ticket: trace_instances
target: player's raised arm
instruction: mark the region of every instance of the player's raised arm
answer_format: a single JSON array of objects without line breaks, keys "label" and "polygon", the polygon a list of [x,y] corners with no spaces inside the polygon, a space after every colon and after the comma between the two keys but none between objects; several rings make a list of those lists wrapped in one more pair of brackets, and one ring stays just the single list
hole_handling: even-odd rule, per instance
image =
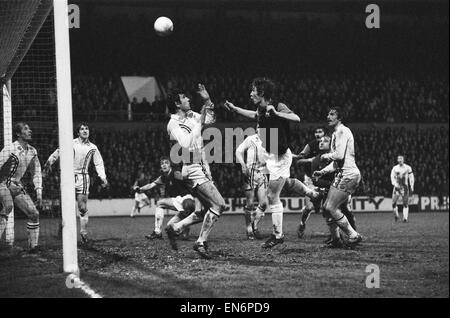
[{"label": "player's raised arm", "polygon": [[230,111],[238,114],[248,118],[255,119],[256,117],[256,112],[257,111],[244,109],[240,107],[238,107],[228,101],[225,101],[224,105],[226,109]]},{"label": "player's raised arm", "polygon": [[95,153],[94,151],[93,159],[94,165],[97,172],[104,185],[107,185],[108,183],[106,176],[104,165],[104,162],[100,153],[98,149],[96,149]]},{"label": "player's raised arm", "polygon": [[214,109],[214,105],[211,100],[210,96],[208,92],[203,84],[198,84],[198,89],[197,93],[199,94],[202,99],[204,104],[203,105],[200,113],[201,115],[200,121],[201,121],[202,126],[205,125],[213,124],[215,121],[215,114],[213,110]]},{"label": "player's raised arm", "polygon": [[276,109],[273,105],[268,105],[266,111],[266,113],[271,113],[280,118],[285,120],[299,123],[301,121],[299,116],[289,109],[285,104],[279,103],[279,104]]}]

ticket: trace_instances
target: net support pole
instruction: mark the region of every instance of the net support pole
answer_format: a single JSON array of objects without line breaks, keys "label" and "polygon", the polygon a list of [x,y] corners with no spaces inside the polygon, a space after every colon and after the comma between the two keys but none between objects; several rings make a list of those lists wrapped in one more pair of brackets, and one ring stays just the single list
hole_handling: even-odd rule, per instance
[{"label": "net support pole", "polygon": [[[12,118],[11,85],[11,80],[8,80],[2,88],[3,90],[3,118],[4,148],[12,143]],[[5,240],[8,245],[13,246],[14,244],[15,233],[14,230],[14,206],[12,210],[8,216],[6,228],[5,233]]]},{"label": "net support pole", "polygon": [[75,188],[73,164],[73,130],[72,107],[70,57],[69,29],[68,18],[68,9],[67,0],[53,0],[54,12],[55,49],[56,59],[57,96],[58,108],[58,121],[59,139],[61,182],[61,200],[63,235],[63,262],[64,272],[79,274],[77,247],[77,229],[75,203]]}]

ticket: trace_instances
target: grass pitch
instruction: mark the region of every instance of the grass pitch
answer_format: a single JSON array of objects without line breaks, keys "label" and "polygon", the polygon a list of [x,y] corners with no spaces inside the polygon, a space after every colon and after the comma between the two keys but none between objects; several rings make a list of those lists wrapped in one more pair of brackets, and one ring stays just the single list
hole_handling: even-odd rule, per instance
[{"label": "grass pitch", "polygon": [[[324,248],[322,242],[327,231],[324,221],[320,215],[311,215],[305,235],[301,240],[296,235],[298,214],[284,214],[285,243],[270,250],[261,249],[261,241],[249,241],[245,239],[244,219],[243,215],[224,215],[218,222],[212,232],[209,242],[214,260],[200,260],[192,248],[201,225],[192,227],[190,241],[179,241],[179,251],[171,250],[167,240],[149,241],[143,237],[153,229],[154,217],[141,217],[91,218],[89,228],[93,242],[89,248],[80,248],[78,254],[82,280],[103,297],[223,297],[227,298],[250,297],[449,297],[449,213],[410,213],[410,223],[393,223],[392,215],[387,213],[356,214],[358,230],[364,237],[364,242],[354,250],[330,249]],[[87,297],[78,289],[65,287],[66,276],[62,271],[61,243],[55,240],[52,244],[48,243],[38,255],[30,256],[20,251],[0,250],[0,297]],[[366,266],[374,263],[380,268],[380,288],[366,288]],[[260,230],[268,235],[272,229],[270,215],[266,215]]]}]

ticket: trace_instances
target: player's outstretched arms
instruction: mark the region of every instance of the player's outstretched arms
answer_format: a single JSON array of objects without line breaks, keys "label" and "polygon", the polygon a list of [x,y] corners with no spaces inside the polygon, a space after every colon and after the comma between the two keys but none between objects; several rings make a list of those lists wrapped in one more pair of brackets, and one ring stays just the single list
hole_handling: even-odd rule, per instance
[{"label": "player's outstretched arms", "polygon": [[293,112],[287,112],[277,111],[277,109],[272,105],[268,105],[266,109],[266,113],[271,113],[276,116],[285,120],[299,123],[301,121],[299,116]]},{"label": "player's outstretched arms", "polygon": [[225,109],[229,111],[233,112],[248,118],[255,119],[256,115],[256,111],[250,110],[245,109],[238,107],[226,100],[224,104]]}]

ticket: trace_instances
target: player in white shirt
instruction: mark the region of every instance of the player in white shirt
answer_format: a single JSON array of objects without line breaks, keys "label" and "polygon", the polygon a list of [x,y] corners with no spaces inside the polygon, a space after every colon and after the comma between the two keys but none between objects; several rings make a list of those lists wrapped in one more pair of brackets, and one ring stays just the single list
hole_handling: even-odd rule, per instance
[{"label": "player in white shirt", "polygon": [[393,186],[392,203],[395,221],[396,223],[399,217],[398,210],[397,201],[401,195],[403,202],[403,222],[408,222],[408,218],[409,208],[408,203],[410,192],[414,192],[414,175],[411,166],[404,163],[404,156],[400,154],[397,158],[398,164],[393,167],[391,171],[391,182]]},{"label": "player in white shirt", "polygon": [[[235,153],[236,155],[237,162],[241,165],[242,171],[246,179],[244,186],[244,188],[246,199],[246,204],[244,208],[247,236],[250,240],[262,238],[258,230],[258,225],[264,215],[267,205],[267,187],[268,181],[263,169],[265,168],[265,164],[263,160],[264,150],[262,147],[262,142],[257,133],[246,138],[237,148]],[[254,212],[254,205],[255,191],[258,199],[258,205]],[[244,160],[244,155],[246,152],[246,160]]]},{"label": "player in white shirt", "polygon": [[[199,236],[194,246],[194,250],[198,252],[201,257],[209,259],[211,256],[208,249],[207,240],[215,222],[216,222],[226,207],[225,202],[212,180],[210,171],[203,147],[203,141],[201,133],[202,127],[207,124],[214,122],[215,118],[213,111],[214,106],[207,91],[203,85],[199,84],[199,93],[204,103],[200,114],[192,111],[190,105],[190,100],[183,92],[177,92],[172,95],[170,99],[170,107],[175,107],[176,111],[171,116],[171,118],[167,126],[167,130],[171,140],[175,140],[188,156],[183,159],[182,175],[184,180],[195,196],[199,198],[206,211]],[[168,224],[166,231],[173,249],[176,245],[176,237],[183,232],[184,228],[198,222],[199,215],[195,212],[179,222]],[[172,158],[174,162],[178,162]]]},{"label": "player in white shirt", "polygon": [[39,213],[34,203],[23,187],[21,180],[26,171],[30,168],[36,193],[38,208],[42,207],[42,181],[41,168],[36,149],[29,144],[32,138],[32,131],[26,123],[22,122],[18,122],[14,127],[13,132],[17,140],[2,149],[0,153],[0,200],[2,207],[0,211],[0,239],[6,227],[8,217],[15,205],[28,216],[27,228],[28,236],[28,247],[30,252],[36,252],[38,249],[39,227]]},{"label": "player in white shirt", "polygon": [[[89,141],[89,127],[87,123],[81,123],[77,128],[78,138],[73,139],[74,159],[75,189],[80,219],[80,236],[82,245],[88,243],[88,233],[87,229],[88,221],[88,215],[87,202],[89,193],[90,179],[88,172],[89,165],[92,159],[97,173],[102,181],[102,186],[107,188],[108,184],[105,172],[104,163],[101,155],[96,145]],[[59,149],[55,150],[49,157],[44,166],[44,172],[46,176],[51,171],[51,167],[59,157]]]},{"label": "player in white shirt", "polygon": [[322,160],[332,160],[330,164],[321,170],[313,172],[313,176],[319,177],[327,173],[335,173],[335,179],[331,186],[324,204],[324,212],[327,218],[331,217],[335,221],[329,223],[332,239],[336,241],[336,245],[340,243],[339,227],[348,237],[348,243],[351,247],[362,241],[361,235],[351,226],[347,218],[338,208],[349,200],[349,196],[353,194],[361,180],[361,175],[355,161],[355,156],[354,139],[351,130],[342,123],[343,117],[343,111],[338,107],[332,107],[329,112],[327,118],[329,125],[334,128],[331,144],[331,152],[321,155]]}]

